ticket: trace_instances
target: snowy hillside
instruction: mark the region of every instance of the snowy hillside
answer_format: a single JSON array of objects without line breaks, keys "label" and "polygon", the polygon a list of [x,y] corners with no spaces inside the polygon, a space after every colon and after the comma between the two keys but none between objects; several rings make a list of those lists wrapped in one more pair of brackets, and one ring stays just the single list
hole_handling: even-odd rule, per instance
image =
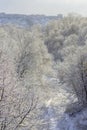
[{"label": "snowy hillside", "polygon": [[8,24],[13,24],[17,25],[21,27],[29,27],[35,24],[37,24],[46,25],[49,21],[56,20],[63,18],[64,17],[60,14],[57,16],[52,16],[38,15],[28,15],[14,14],[10,14],[0,13],[0,23],[1,25]]}]

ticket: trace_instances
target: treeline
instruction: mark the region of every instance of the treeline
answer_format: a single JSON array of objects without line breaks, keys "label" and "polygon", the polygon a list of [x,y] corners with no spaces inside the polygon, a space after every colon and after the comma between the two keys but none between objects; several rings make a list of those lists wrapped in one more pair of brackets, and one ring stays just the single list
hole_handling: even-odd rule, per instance
[{"label": "treeline", "polygon": [[47,46],[48,48],[48,52],[52,54],[56,63],[58,73],[58,77],[62,83],[65,83],[67,87],[72,88],[76,95],[77,95],[78,101],[79,103],[83,104],[87,104],[87,18],[76,15],[69,15],[61,20],[50,22],[52,23],[49,23],[45,30],[45,38],[44,42]]},{"label": "treeline", "polygon": [[5,25],[7,26],[1,26],[0,29],[0,130],[15,130],[40,129],[41,125],[42,123],[43,125],[43,121],[44,120],[40,119],[41,112],[40,110],[42,102],[41,99],[42,94],[41,92],[43,87],[45,89],[44,83],[42,80],[42,75],[46,75],[51,73],[51,57],[48,53],[47,49],[43,42],[39,28],[35,28],[37,27],[32,28],[32,31],[20,28],[14,27],[10,25]]},{"label": "treeline", "polygon": [[59,20],[55,20],[48,23],[44,28],[40,25],[36,26],[35,25],[30,28],[26,29],[9,25],[0,26],[0,130],[25,130],[30,129],[35,130],[42,129],[42,126],[47,123],[40,119],[41,112],[40,110],[42,102],[42,88],[47,89],[48,86],[43,81],[43,76],[49,76],[54,74],[53,69],[56,68],[56,72],[58,73],[58,77],[61,83],[61,85],[64,84],[68,87],[72,89],[74,94],[77,96],[79,103],[83,104],[83,105],[87,103],[87,18],[79,16],[73,16],[71,15]]}]

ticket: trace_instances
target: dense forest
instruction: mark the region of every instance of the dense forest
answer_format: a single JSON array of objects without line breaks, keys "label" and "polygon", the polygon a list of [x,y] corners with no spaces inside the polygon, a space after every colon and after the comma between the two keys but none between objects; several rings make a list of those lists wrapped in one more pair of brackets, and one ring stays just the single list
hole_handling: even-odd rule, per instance
[{"label": "dense forest", "polygon": [[73,14],[68,15],[68,16],[56,19],[52,19],[45,24],[44,27],[41,23],[36,24],[36,23],[28,27],[22,27],[17,25],[13,23],[9,24],[10,23],[5,23],[0,25],[0,130],[87,130],[87,18]]}]

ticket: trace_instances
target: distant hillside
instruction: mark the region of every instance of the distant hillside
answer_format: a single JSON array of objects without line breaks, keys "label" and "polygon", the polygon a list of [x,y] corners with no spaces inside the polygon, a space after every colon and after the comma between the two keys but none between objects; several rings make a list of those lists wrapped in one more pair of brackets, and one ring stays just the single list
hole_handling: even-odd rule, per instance
[{"label": "distant hillside", "polygon": [[46,25],[49,21],[53,20],[62,19],[63,18],[62,14],[58,14],[57,16],[52,16],[38,15],[26,15],[14,14],[10,14],[0,13],[0,23],[1,25],[10,24],[14,24],[21,27],[29,27],[35,24],[37,24]]}]

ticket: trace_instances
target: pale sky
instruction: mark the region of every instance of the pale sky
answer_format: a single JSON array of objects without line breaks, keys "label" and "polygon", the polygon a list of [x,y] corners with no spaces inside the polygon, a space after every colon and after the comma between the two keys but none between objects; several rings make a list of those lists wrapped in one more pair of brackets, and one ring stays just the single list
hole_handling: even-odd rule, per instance
[{"label": "pale sky", "polygon": [[25,14],[39,14],[52,15],[56,15],[60,13],[65,14],[75,12],[79,14],[86,15],[87,17],[87,0],[0,0],[0,12],[10,13]]}]

